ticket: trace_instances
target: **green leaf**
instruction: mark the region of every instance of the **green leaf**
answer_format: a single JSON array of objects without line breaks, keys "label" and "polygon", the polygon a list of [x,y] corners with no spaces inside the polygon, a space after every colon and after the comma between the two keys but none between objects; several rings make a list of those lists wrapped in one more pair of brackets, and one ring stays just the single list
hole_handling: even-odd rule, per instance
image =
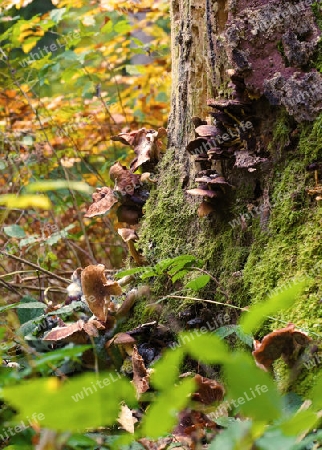
[{"label": "green leaf", "polygon": [[48,197],[41,195],[27,195],[17,196],[14,194],[7,194],[3,195],[0,195],[0,204],[4,204],[8,209],[30,209],[37,208],[41,209],[48,210],[52,209],[52,205]]},{"label": "green leaf", "polygon": [[90,374],[74,377],[63,383],[56,378],[44,378],[25,381],[20,385],[5,387],[3,391],[3,397],[19,411],[17,420],[26,420],[34,414],[42,414],[43,416],[40,422],[41,427],[62,431],[81,432],[90,429],[114,424],[119,413],[121,400],[125,401],[130,408],[137,405],[134,388],[129,380],[120,377],[114,373],[97,375]]},{"label": "green leaf", "polygon": [[179,280],[183,278],[189,271],[187,270],[182,270],[180,271],[179,271],[173,276],[171,280],[172,282],[173,283],[174,283]]},{"label": "green leaf", "polygon": [[251,433],[252,423],[249,421],[237,421],[231,424],[227,429],[218,434],[208,448],[208,450],[250,450],[253,446],[253,441]]},{"label": "green leaf", "polygon": [[240,340],[242,342],[248,346],[248,347],[253,348],[253,343],[254,339],[252,335],[244,333],[240,325],[238,325],[235,327],[235,331],[236,335]]},{"label": "green leaf", "polygon": [[204,274],[199,276],[193,280],[189,282],[185,285],[185,288],[191,289],[195,291],[197,291],[201,289],[209,283],[210,279],[211,279],[209,275]]},{"label": "green leaf", "polygon": [[230,357],[229,351],[223,341],[221,341],[219,337],[209,333],[201,334],[200,330],[192,333],[180,333],[178,337],[180,344],[189,352],[192,357],[205,363],[220,364],[229,361]]},{"label": "green leaf", "polygon": [[232,417],[223,416],[212,419],[212,420],[219,425],[226,428],[237,421],[239,420],[233,417]]},{"label": "green leaf", "polygon": [[19,304],[16,305],[17,313],[18,317],[21,324],[26,323],[42,315],[47,306],[44,303],[38,302],[32,297],[26,296],[21,299]]},{"label": "green leaf", "polygon": [[302,410],[297,413],[285,421],[280,424],[280,427],[284,434],[288,436],[297,436],[305,432],[306,433],[314,428],[315,424],[319,421],[318,415],[311,410]]},{"label": "green leaf", "polygon": [[274,428],[267,430],[263,436],[256,441],[256,447],[260,450],[275,450],[279,449],[288,450],[292,450],[294,445],[296,442],[296,437],[285,436],[280,428],[274,427]]},{"label": "green leaf", "polygon": [[55,365],[61,362],[66,358],[75,358],[81,355],[85,351],[92,347],[89,345],[80,345],[82,346],[71,347],[73,348],[67,347],[49,352],[45,354],[33,361],[33,366],[39,369],[48,367],[48,364]]},{"label": "green leaf", "polygon": [[148,270],[152,270],[152,267],[147,267],[137,267],[121,271],[114,275],[114,277],[118,279],[129,275],[133,275],[140,274],[145,271]]},{"label": "green leaf", "polygon": [[183,348],[177,348],[174,350],[168,350],[162,357],[154,366],[154,371],[151,376],[151,382],[156,389],[162,390],[167,389],[171,386],[177,381],[179,375],[180,367],[182,361],[184,356]]},{"label": "green leaf", "polygon": [[[315,448],[311,446],[311,444],[316,443],[321,443],[322,441],[322,430],[320,430],[315,433],[312,433],[306,437],[299,443],[295,444],[291,449],[292,450],[307,450],[313,448],[311,449]],[[273,450],[276,450],[276,446],[275,449]]]},{"label": "green leaf", "polygon": [[104,33],[108,34],[112,33],[113,29],[113,23],[110,19],[101,29],[101,32]]},{"label": "green leaf", "polygon": [[67,446],[78,448],[80,447],[84,447],[87,449],[92,449],[97,448],[97,442],[93,439],[85,435],[81,434],[72,434],[74,435],[70,436],[65,444]]},{"label": "green leaf", "polygon": [[158,438],[167,433],[174,427],[178,419],[177,416],[178,412],[182,410],[189,402],[189,395],[195,390],[195,383],[193,379],[184,379],[179,385],[170,388],[163,391],[151,405],[148,410],[145,417],[142,422],[142,429],[145,437],[154,438]]},{"label": "green leaf", "polygon": [[49,14],[50,18],[57,24],[62,20],[67,10],[67,8],[58,8],[60,9],[55,9],[50,11]]},{"label": "green leaf", "polygon": [[223,326],[217,329],[214,333],[222,339],[231,335],[236,331],[236,325],[226,325],[228,326]]},{"label": "green leaf", "polygon": [[122,21],[118,21],[114,27],[114,31],[117,33],[121,34],[125,34],[131,31],[132,30],[132,26],[130,24],[127,20],[120,20]]},{"label": "green leaf", "polygon": [[31,235],[26,238],[20,240],[19,244],[19,248],[24,248],[22,247],[27,246],[35,243],[40,241],[41,239],[39,235]]},{"label": "green leaf", "polygon": [[14,224],[14,225],[4,227],[4,233],[8,236],[16,238],[21,238],[25,236],[26,235],[24,230],[18,225]]},{"label": "green leaf", "polygon": [[288,392],[282,397],[283,405],[283,412],[285,416],[291,415],[296,413],[299,409],[304,401],[301,396],[293,392]]},{"label": "green leaf", "polygon": [[292,286],[286,288],[281,293],[273,294],[265,301],[251,306],[248,312],[244,313],[241,318],[240,324],[243,330],[246,334],[250,334],[260,326],[266,319],[270,315],[288,308],[293,305],[294,301],[298,297],[305,287],[307,283],[307,280],[295,281]]},{"label": "green leaf", "polygon": [[2,313],[8,310],[12,309],[16,307],[16,304],[11,304],[4,306],[0,307],[0,313]]},{"label": "green leaf", "polygon": [[71,224],[67,226],[64,229],[54,233],[46,240],[48,241],[46,241],[49,246],[51,246],[57,243],[63,238],[67,238],[69,230],[75,227],[75,224]]},{"label": "green leaf", "polygon": [[321,409],[322,409],[322,373],[320,373],[313,388],[310,393],[309,398],[312,399],[312,407],[317,411]]},{"label": "green leaf", "polygon": [[71,315],[75,312],[73,311],[78,311],[84,309],[85,305],[82,301],[74,301],[70,304],[62,307],[57,310],[47,314],[48,316],[53,315],[57,315],[62,314]]},{"label": "green leaf", "polygon": [[90,194],[94,190],[87,183],[81,182],[76,182],[64,180],[50,181],[45,181],[40,181],[32,183],[27,186],[27,191],[31,192],[35,192],[37,191],[41,192],[55,190],[66,189],[79,191],[84,192]]},{"label": "green leaf", "polygon": [[230,355],[229,360],[225,362],[224,369],[228,386],[229,404],[229,408],[238,408],[245,416],[250,417],[257,421],[269,422],[280,417],[282,413],[282,400],[274,382],[270,375],[257,367],[254,362],[252,357],[247,354],[241,352],[237,352]]}]

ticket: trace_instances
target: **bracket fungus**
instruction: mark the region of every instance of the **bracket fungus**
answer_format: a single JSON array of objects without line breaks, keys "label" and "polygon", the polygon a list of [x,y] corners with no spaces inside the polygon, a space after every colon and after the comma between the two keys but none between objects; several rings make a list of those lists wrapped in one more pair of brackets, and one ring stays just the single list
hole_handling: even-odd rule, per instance
[{"label": "bracket fungus", "polygon": [[128,194],[133,195],[136,188],[140,187],[141,183],[140,182],[140,176],[133,173],[124,166],[121,165],[119,161],[112,165],[109,172],[111,180],[115,182],[114,191],[120,191],[124,195]]},{"label": "bracket fungus", "polygon": [[114,194],[114,192],[111,188],[107,187],[103,187],[101,188],[97,188],[95,193],[92,194],[93,203],[90,206],[84,217],[90,218],[95,216],[102,215],[109,211],[118,200]]},{"label": "bracket fungus", "polygon": [[108,311],[108,307],[110,303],[110,295],[122,295],[122,289],[116,281],[111,280],[107,280],[104,273],[105,269],[105,265],[99,264],[97,265],[90,265],[81,271],[81,283],[85,301],[93,314],[100,320],[104,322],[107,320]]},{"label": "bracket fungus", "polygon": [[148,129],[142,128],[138,130],[120,134],[111,138],[113,140],[122,142],[123,144],[132,146],[137,157],[131,162],[130,166],[132,171],[135,172],[139,167],[148,162],[158,162],[160,156],[162,145],[160,138],[166,137],[167,133],[165,129],[161,127],[156,131],[152,129]]},{"label": "bracket fungus", "polygon": [[287,325],[287,327],[276,330],[270,333],[263,338],[262,342],[254,340],[254,350],[252,353],[258,366],[266,371],[270,369],[274,361],[279,358],[282,357],[289,366],[292,366],[297,359],[299,351],[308,345],[311,339],[306,333],[295,329],[295,325],[291,323]]}]

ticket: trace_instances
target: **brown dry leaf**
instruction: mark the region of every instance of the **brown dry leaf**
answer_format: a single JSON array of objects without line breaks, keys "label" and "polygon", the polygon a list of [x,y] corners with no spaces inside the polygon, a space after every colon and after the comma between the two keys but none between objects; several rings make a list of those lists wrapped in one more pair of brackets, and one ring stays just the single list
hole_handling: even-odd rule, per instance
[{"label": "brown dry leaf", "polygon": [[132,434],[134,433],[134,424],[139,421],[138,420],[137,418],[133,417],[131,409],[126,405],[125,404],[121,405],[121,411],[119,416],[117,420],[119,422],[123,429]]},{"label": "brown dry leaf", "polygon": [[87,341],[87,336],[98,337],[98,329],[105,329],[104,325],[103,325],[98,321],[94,319],[87,322],[85,322],[82,320],[78,320],[77,322],[67,325],[63,327],[57,327],[53,329],[46,334],[43,339],[56,341],[60,340],[67,339],[71,342],[78,343]]},{"label": "brown dry leaf", "polygon": [[111,188],[107,187],[103,187],[101,188],[97,188],[95,193],[92,194],[93,202],[88,209],[84,217],[89,217],[87,218],[93,217],[104,214],[111,209],[114,204],[118,202],[118,200],[114,194],[114,192]]},{"label": "brown dry leaf", "polygon": [[140,180],[140,175],[134,174],[124,166],[121,165],[120,162],[116,162],[110,169],[110,177],[115,183],[115,190],[120,192],[124,195],[128,194],[129,195],[133,195],[135,189],[141,185]]},{"label": "brown dry leaf", "polygon": [[83,327],[84,321],[82,320],[77,321],[77,322],[67,325],[63,327],[57,327],[48,332],[44,337],[43,340],[51,340],[56,341],[64,339],[71,336],[76,333],[83,330]]},{"label": "brown dry leaf", "polygon": [[139,354],[136,345],[134,345],[133,350],[132,356],[133,376],[133,383],[136,389],[138,397],[149,389],[149,379],[150,375],[148,370],[146,368],[143,359]]},{"label": "brown dry leaf", "polygon": [[261,343],[258,341],[254,341],[254,346],[255,350],[252,353],[258,366],[266,371],[271,368],[272,362],[282,356],[286,363],[291,366],[297,358],[298,351],[303,347],[307,346],[312,339],[302,332],[295,330],[295,325],[291,323],[284,328],[273,331],[264,337]]},{"label": "brown dry leaf", "polygon": [[215,380],[209,379],[198,374],[194,377],[198,387],[197,391],[192,395],[192,399],[196,401],[200,402],[206,405],[209,405],[217,401],[221,401],[223,399],[225,391],[223,386]]},{"label": "brown dry leaf", "polygon": [[106,321],[108,312],[108,306],[110,302],[110,295],[122,295],[122,289],[116,281],[111,280],[107,280],[104,273],[105,269],[104,265],[100,264],[98,265],[91,265],[86,267],[81,274],[81,280],[82,290],[84,294],[85,300],[89,308],[92,312],[99,320]]}]

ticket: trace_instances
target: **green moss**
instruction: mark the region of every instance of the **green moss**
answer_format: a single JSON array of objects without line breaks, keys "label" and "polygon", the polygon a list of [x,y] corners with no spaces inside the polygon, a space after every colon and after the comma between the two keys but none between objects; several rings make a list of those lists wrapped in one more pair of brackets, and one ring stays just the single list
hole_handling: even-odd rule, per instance
[{"label": "green moss", "polygon": [[150,197],[145,206],[144,217],[140,231],[140,246],[151,265],[159,260],[180,255],[180,254],[193,252],[193,246],[189,238],[192,234],[191,225],[193,222],[195,214],[195,208],[189,204],[185,198],[180,179],[181,176],[179,163],[175,161],[174,150],[168,149],[159,166],[158,183],[156,188],[151,192]]},{"label": "green moss", "polygon": [[135,305],[131,311],[131,316],[126,318],[123,322],[118,325],[118,331],[125,332],[131,330],[144,323],[149,321],[156,320],[158,316],[155,311],[147,305],[152,301],[143,296],[136,300]]},{"label": "green moss", "polygon": [[[273,178],[272,205],[268,234],[255,233],[255,239],[244,270],[244,278],[245,286],[251,295],[253,302],[261,301],[276,287],[286,287],[291,280],[297,277],[305,275],[309,277],[307,287],[303,293],[294,303],[293,307],[282,313],[276,315],[276,321],[266,325],[261,334],[291,322],[308,331],[314,339],[322,336],[322,312],[320,302],[322,295],[322,273],[321,269],[322,245],[322,206],[306,193],[307,186],[314,186],[314,180],[313,175],[305,170],[306,165],[317,159],[321,160],[322,138],[321,126],[322,120],[322,115],[312,124],[303,126],[298,147],[291,153],[286,154],[288,162],[282,161],[276,166]],[[318,367],[311,371],[301,370],[296,381],[290,382],[286,373],[283,368],[281,363],[277,363],[275,373],[280,380],[282,388],[294,390],[303,395],[312,384],[314,378],[320,369]],[[274,134],[275,138],[285,128],[279,123]],[[282,136],[285,141],[284,132]]]},{"label": "green moss", "polygon": [[[310,332],[312,337],[321,336],[322,318],[320,303],[322,296],[322,279],[321,270],[317,268],[322,255],[322,205],[307,195],[307,187],[314,186],[314,176],[304,168],[314,160],[322,160],[322,114],[314,123],[296,126],[299,133],[298,144],[290,135],[295,127],[293,120],[282,109],[276,121],[270,148],[271,158],[275,163],[273,172],[263,180],[263,185],[271,187],[269,192],[271,205],[269,224],[267,230],[262,229],[259,216],[250,220],[246,229],[236,225],[233,229],[229,224],[230,218],[224,215],[200,219],[196,213],[198,204],[190,200],[184,192],[182,169],[173,150],[168,150],[160,164],[157,187],[153,190],[145,208],[145,213],[140,232],[140,246],[151,265],[163,259],[189,253],[204,261],[204,268],[219,281],[220,289],[214,281],[192,296],[225,302],[227,298],[219,291],[224,290],[233,304],[241,307],[261,301],[275,288],[285,286],[296,277],[306,274],[310,276],[306,290],[287,312],[276,314],[276,321],[269,320],[259,332],[261,337],[273,329],[279,328],[290,322]],[[298,381],[290,380],[286,369],[279,360],[275,365],[275,373],[283,390],[291,389],[301,394],[306,392],[320,368],[299,371]],[[191,303],[186,300],[173,300],[162,303],[161,320],[168,323],[184,308]],[[181,288],[180,284],[174,286],[169,278],[165,276],[153,281],[152,289],[156,300]],[[253,191],[245,179],[245,193],[242,185],[230,210],[244,213]],[[145,303],[139,303],[131,320],[133,326],[138,325],[146,315]],[[238,313],[228,310],[234,324],[238,319]],[[212,306],[215,315],[222,306]]]}]

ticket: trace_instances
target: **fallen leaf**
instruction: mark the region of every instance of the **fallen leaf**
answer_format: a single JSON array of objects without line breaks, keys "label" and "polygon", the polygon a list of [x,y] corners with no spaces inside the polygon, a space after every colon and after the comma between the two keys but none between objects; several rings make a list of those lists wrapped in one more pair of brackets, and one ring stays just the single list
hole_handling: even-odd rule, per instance
[{"label": "fallen leaf", "polygon": [[122,405],[121,406],[121,411],[119,416],[117,420],[119,422],[123,429],[130,433],[134,434],[134,424],[139,421],[138,420],[137,418],[133,417],[132,412],[128,406],[124,404]]},{"label": "fallen leaf", "polygon": [[133,376],[133,383],[136,389],[138,397],[139,395],[145,392],[149,389],[149,379],[150,375],[148,370],[146,368],[143,359],[138,352],[136,345],[134,345],[133,350],[132,356]]}]

